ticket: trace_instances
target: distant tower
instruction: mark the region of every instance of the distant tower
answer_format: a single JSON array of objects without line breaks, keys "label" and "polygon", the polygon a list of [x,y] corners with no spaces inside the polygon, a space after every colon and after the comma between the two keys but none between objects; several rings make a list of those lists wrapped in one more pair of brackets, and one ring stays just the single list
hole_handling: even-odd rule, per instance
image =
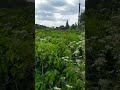
[{"label": "distant tower", "polygon": [[80,24],[80,12],[81,14],[80,10],[81,12],[80,4],[80,0],[79,1],[79,8],[78,19],[78,27]]}]

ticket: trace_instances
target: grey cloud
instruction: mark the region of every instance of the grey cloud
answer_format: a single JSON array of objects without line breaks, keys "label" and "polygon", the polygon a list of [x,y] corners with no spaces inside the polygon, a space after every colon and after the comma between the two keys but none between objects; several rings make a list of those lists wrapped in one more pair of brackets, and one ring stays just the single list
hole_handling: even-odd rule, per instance
[{"label": "grey cloud", "polygon": [[75,6],[77,5],[69,5],[65,7],[63,11],[61,11],[61,14],[64,15],[73,15],[77,13],[78,13],[78,7]]},{"label": "grey cloud", "polygon": [[55,14],[48,12],[43,11],[40,11],[36,12],[36,15],[45,16],[53,16]]},{"label": "grey cloud", "polygon": [[53,6],[52,6],[47,3],[39,5],[37,9],[35,10],[39,11],[43,11],[50,12],[58,10]]},{"label": "grey cloud", "polygon": [[50,0],[48,3],[53,6],[58,7],[66,5],[68,3],[64,0],[56,0],[58,1],[54,0]]},{"label": "grey cloud", "polygon": [[[50,14],[46,13],[43,13],[45,14],[42,14],[36,17],[37,20],[41,20],[52,21],[65,21],[69,19],[64,17],[60,18],[57,18],[53,15],[55,14],[48,13]],[[41,11],[41,13],[42,13],[42,12]]]},{"label": "grey cloud", "polygon": [[44,16],[40,16],[35,19],[40,20],[52,21],[56,21],[56,18],[48,16],[42,17]]},{"label": "grey cloud", "polygon": [[[54,13],[60,13],[62,15],[67,17],[67,15],[73,15],[78,13],[78,1],[76,0],[75,4],[73,5],[67,3],[66,0],[50,0],[45,3],[41,4],[36,8],[36,12],[35,13],[38,18],[36,19],[41,20],[56,21],[56,20],[61,21],[66,21],[67,18],[63,18],[63,17],[60,19],[55,18]],[[84,9],[85,5],[84,7],[85,3],[84,5],[84,0],[82,0],[81,3],[81,9]],[[60,8],[63,8],[63,10],[58,9]]]}]

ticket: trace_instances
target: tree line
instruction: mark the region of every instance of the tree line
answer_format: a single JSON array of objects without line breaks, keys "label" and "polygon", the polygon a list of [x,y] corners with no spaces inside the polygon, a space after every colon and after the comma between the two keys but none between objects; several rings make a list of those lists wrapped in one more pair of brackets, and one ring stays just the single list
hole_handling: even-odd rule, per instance
[{"label": "tree line", "polygon": [[[65,25],[61,25],[58,27],[48,27],[44,25],[35,24],[35,28],[37,29],[41,28],[39,29],[48,29],[46,28],[54,29],[57,30],[55,29],[60,30],[67,30],[72,29],[72,30],[82,27],[77,25],[79,24],[75,23],[71,25],[69,25],[69,21],[67,20]],[[80,19],[81,25],[84,25],[85,21],[85,11],[81,13],[81,18]]]}]

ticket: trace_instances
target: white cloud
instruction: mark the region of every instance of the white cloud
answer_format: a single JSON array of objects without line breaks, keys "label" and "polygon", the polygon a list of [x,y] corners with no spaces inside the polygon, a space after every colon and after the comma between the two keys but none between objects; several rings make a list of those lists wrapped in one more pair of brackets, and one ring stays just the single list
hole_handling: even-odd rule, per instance
[{"label": "white cloud", "polygon": [[[66,21],[68,20],[70,25],[76,22],[77,24],[78,18],[78,6],[79,0],[35,0],[35,23],[38,24],[49,26],[56,26],[65,25]],[[85,0],[81,0],[81,9],[85,9]]]}]

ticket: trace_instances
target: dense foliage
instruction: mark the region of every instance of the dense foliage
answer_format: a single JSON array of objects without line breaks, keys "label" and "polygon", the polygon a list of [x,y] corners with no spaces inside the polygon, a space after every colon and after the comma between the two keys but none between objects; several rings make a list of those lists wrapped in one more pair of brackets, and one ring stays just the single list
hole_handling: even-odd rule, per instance
[{"label": "dense foliage", "polygon": [[36,29],[35,40],[35,58],[36,62],[35,71],[35,90],[85,90],[85,46],[84,48],[85,44],[84,32],[74,31],[66,31],[50,30],[46,30]]},{"label": "dense foliage", "polygon": [[[29,4],[30,4],[30,2],[28,3],[29,0],[1,0],[0,7],[1,8],[16,8],[21,7],[21,8]],[[31,4],[32,6],[32,3]]]},{"label": "dense foliage", "polygon": [[33,68],[34,62],[34,9],[34,4],[31,6],[27,6],[20,8],[1,8],[0,11],[0,90],[33,90],[34,88],[34,66]]},{"label": "dense foliage", "polygon": [[118,0],[101,0],[95,1],[91,0],[87,0],[86,3],[86,25],[86,77],[87,83],[86,81],[87,90],[119,90],[120,88],[120,10],[120,1]]}]

